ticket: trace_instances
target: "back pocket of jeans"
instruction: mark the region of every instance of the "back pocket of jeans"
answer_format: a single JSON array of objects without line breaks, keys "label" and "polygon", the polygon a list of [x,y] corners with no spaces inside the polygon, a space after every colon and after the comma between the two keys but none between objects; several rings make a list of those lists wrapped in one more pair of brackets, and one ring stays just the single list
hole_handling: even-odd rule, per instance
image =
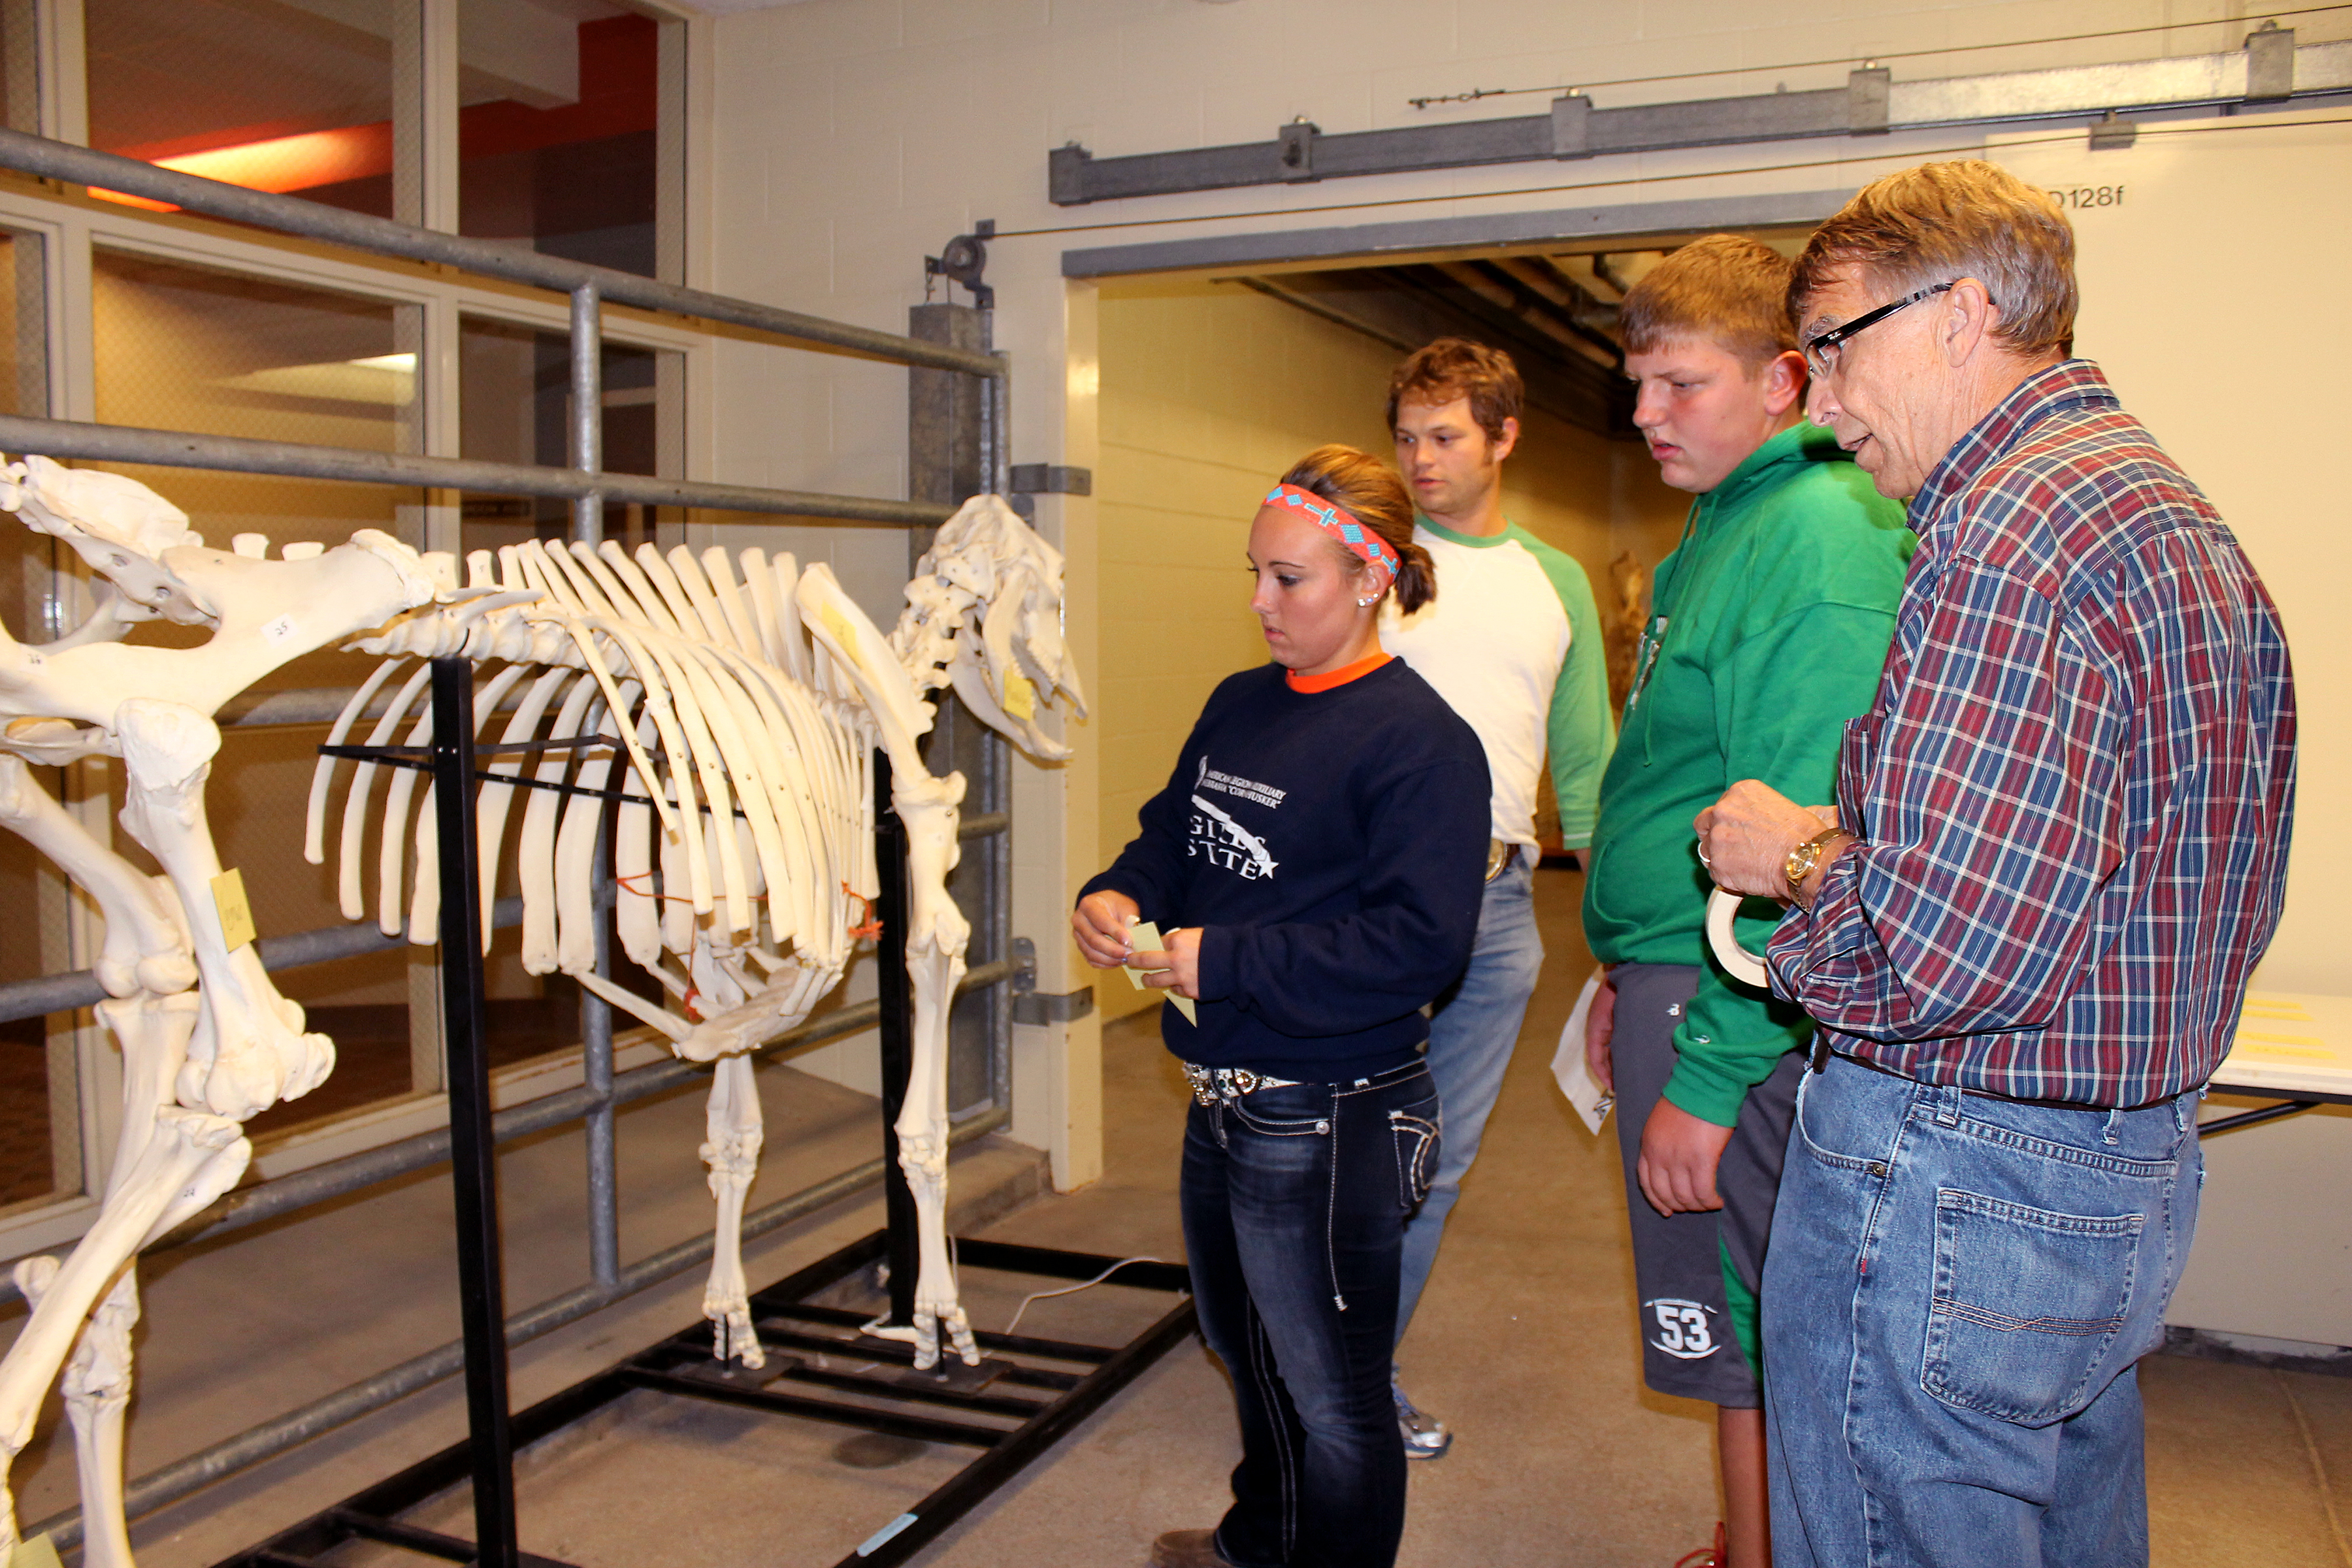
[{"label": "back pocket of jeans", "polygon": [[1943,1403],[2028,1426],[2046,1425],[2075,1413],[2095,1391],[2091,1383],[2130,1313],[2143,1214],[2088,1216],[2039,1209],[1962,1191],[1940,1189],[1937,1203],[1934,1287],[1927,1331],[1922,1387]]},{"label": "back pocket of jeans", "polygon": [[[1441,1149],[1442,1130],[1434,1100],[1409,1110],[1391,1110],[1389,1116],[1397,1165],[1401,1205],[1409,1213],[1417,1208],[1426,1197],[1433,1184]],[[1427,1117],[1417,1113],[1424,1110],[1433,1113]]]}]

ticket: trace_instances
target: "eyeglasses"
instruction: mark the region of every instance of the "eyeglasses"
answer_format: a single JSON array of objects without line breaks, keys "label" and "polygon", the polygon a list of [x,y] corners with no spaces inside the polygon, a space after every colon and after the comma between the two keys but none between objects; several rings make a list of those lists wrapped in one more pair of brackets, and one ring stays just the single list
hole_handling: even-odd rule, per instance
[{"label": "eyeglasses", "polygon": [[1813,377],[1827,377],[1839,366],[1842,346],[1853,336],[1910,306],[1948,290],[1956,285],[1948,281],[1924,289],[1898,300],[1868,311],[1852,321],[1818,334],[1801,345],[1801,353]]}]

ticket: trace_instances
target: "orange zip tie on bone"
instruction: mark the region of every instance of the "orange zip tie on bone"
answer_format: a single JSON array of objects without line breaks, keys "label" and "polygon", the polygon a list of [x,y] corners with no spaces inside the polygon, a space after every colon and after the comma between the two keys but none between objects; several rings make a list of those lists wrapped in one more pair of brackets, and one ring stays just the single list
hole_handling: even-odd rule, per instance
[{"label": "orange zip tie on bone", "polygon": [[642,878],[649,883],[655,873],[649,870],[614,878],[615,883],[633,895],[665,901],[692,903],[692,900],[688,898],[641,889],[630,884]]},{"label": "orange zip tie on bone", "polygon": [[883,921],[873,913],[874,900],[857,893],[845,881],[840,885],[845,896],[857,900],[866,908],[866,917],[864,922],[850,928],[847,934],[853,941],[869,938],[879,939],[883,932]]}]

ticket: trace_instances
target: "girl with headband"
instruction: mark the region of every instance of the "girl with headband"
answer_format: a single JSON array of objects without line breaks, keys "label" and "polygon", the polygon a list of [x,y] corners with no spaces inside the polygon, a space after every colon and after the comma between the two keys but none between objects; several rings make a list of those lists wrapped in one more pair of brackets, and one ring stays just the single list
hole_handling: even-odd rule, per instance
[{"label": "girl with headband", "polygon": [[[1072,927],[1091,964],[1145,971],[1148,984],[1185,1000],[1162,1007],[1162,1037],[1192,1087],[1179,1189],[1193,1290],[1204,1339],[1231,1371],[1244,1445],[1231,1507],[1216,1528],[1171,1531],[1151,1551],[1158,1568],[1390,1568],[1403,1525],[1406,1465],[1390,1390],[1402,1230],[1436,1166],[1441,1109],[1422,1058],[1429,1005],[1465,967],[1479,912],[1489,829],[1487,763],[1476,735],[1418,675],[1381,649],[1377,620],[1390,594],[1408,615],[1435,597],[1430,557],[1412,541],[1412,507],[1398,477],[1366,454],[1334,445],[1308,453],[1264,499],[1250,528],[1251,605],[1274,662],[1228,678],[1212,696],[1184,745],[1169,784],[1140,813],[1139,837],[1082,891]],[[1138,951],[1129,929],[1139,917],[1159,926],[1162,942]]]}]

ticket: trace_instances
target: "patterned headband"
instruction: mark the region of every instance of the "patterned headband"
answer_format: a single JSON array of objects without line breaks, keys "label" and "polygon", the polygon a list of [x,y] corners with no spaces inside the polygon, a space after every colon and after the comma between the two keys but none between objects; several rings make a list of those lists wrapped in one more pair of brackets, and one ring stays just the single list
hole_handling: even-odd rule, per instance
[{"label": "patterned headband", "polygon": [[1297,486],[1284,482],[1267,494],[1264,505],[1284,506],[1301,512],[1365,563],[1372,578],[1370,595],[1375,597],[1394,581],[1402,565],[1395,552],[1371,530],[1349,512]]}]

